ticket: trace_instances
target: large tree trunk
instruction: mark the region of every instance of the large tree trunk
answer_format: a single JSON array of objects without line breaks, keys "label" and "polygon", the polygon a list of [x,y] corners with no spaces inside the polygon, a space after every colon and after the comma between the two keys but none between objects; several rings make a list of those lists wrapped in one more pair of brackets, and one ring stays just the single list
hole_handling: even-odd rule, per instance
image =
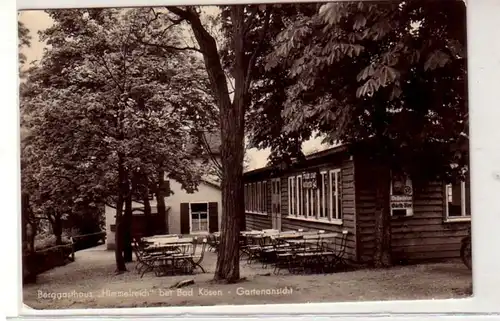
[{"label": "large tree trunk", "polygon": [[232,105],[228,100],[220,100],[219,104],[221,115],[220,119],[221,129],[221,137],[222,193],[222,206],[221,243],[218,251],[219,255],[216,266],[215,280],[223,280],[230,283],[240,280],[239,259],[239,248],[240,230],[244,222],[243,166],[244,154],[244,120],[247,91],[245,82],[247,70],[244,48],[244,6],[233,6],[231,10],[231,18],[234,28],[233,36],[235,55],[235,66],[234,70],[235,92]]},{"label": "large tree trunk", "polygon": [[[148,176],[145,174],[141,174],[137,173],[135,181],[139,183],[140,187],[141,198],[144,206],[144,216],[145,220],[144,235],[142,236],[149,236],[153,235],[153,228],[154,228],[151,215],[152,213],[150,201],[149,197]],[[133,185],[134,192],[135,190]]]},{"label": "large tree trunk", "polygon": [[31,254],[35,253],[35,240],[38,230],[38,226],[34,220],[29,223],[29,230],[27,234],[29,247],[29,254]]},{"label": "large tree trunk", "polygon": [[125,200],[125,208],[123,220],[124,224],[124,231],[123,238],[124,246],[123,248],[124,252],[124,262],[133,262],[132,237],[132,192],[128,183],[127,184],[127,188]]},{"label": "large tree trunk", "polygon": [[116,215],[115,224],[116,228],[115,237],[115,250],[116,272],[121,273],[127,271],[123,254],[123,214],[122,216],[123,210],[124,197],[123,190],[123,186],[125,179],[125,171],[123,163],[123,156],[119,154],[118,167],[118,192],[116,208]]},{"label": "large tree trunk", "polygon": [[145,227],[145,236],[152,236],[154,233],[153,229],[154,229],[152,218],[152,211],[150,202],[149,197],[149,192],[147,188],[148,187],[146,187],[143,193],[144,213],[146,226]]},{"label": "large tree trunk", "polygon": [[374,176],[376,193],[375,204],[375,246],[373,256],[373,263],[375,267],[388,267],[392,265],[391,254],[391,227],[390,204],[390,182],[391,184],[390,170],[384,166],[380,166],[375,171],[375,178]]},{"label": "large tree trunk", "polygon": [[22,224],[22,253],[24,254],[29,252],[28,234],[29,214],[30,216],[29,205],[29,194],[22,192],[21,204]]},{"label": "large tree trunk", "polygon": [[[165,196],[166,198],[164,187],[165,183],[164,176],[165,175],[164,171],[160,170],[157,174],[158,175],[157,180],[158,181],[155,196],[156,196],[157,206],[157,213],[159,217],[164,217],[168,220],[166,212]],[[167,222],[164,223],[167,224]]]},{"label": "large tree trunk", "polygon": [[60,214],[56,213],[55,213],[52,226],[53,234],[55,235],[56,239],[56,245],[61,245],[63,244],[62,239],[62,222]]},{"label": "large tree trunk", "polygon": [[23,193],[22,205],[23,227],[23,243],[26,247],[27,254],[33,254],[35,251],[35,238],[38,231],[38,227],[37,222],[33,214],[30,204],[30,199],[28,193]]},{"label": "large tree trunk", "polygon": [[[229,283],[238,281],[240,276],[239,271],[239,240],[240,228],[244,226],[243,218],[244,212],[243,177],[244,143],[244,119],[246,106],[248,102],[248,90],[251,80],[251,73],[258,51],[254,52],[249,61],[244,43],[245,31],[249,26],[245,26],[245,14],[243,5],[231,6],[232,37],[235,60],[233,71],[235,86],[234,98],[232,103],[229,95],[228,86],[215,40],[207,31],[202,24],[198,13],[192,8],[166,7],[173,13],[189,21],[196,39],[204,58],[205,65],[212,89],[220,111],[221,140],[222,190],[222,207],[221,242],[218,252],[218,257],[214,279],[223,280]],[[260,42],[264,40],[269,20],[270,10],[266,15],[266,22],[261,35]]]}]

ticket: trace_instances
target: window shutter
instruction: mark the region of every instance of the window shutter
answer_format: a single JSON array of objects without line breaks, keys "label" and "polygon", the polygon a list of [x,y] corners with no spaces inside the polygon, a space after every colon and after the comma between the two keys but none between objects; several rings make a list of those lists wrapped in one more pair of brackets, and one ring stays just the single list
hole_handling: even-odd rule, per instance
[{"label": "window shutter", "polygon": [[218,227],[218,203],[216,202],[210,202],[208,207],[209,217],[209,232],[211,233],[218,232],[219,228]]},{"label": "window shutter", "polygon": [[189,203],[181,203],[180,206],[180,225],[181,234],[189,234],[190,232],[190,219],[189,215],[190,215],[189,207]]}]

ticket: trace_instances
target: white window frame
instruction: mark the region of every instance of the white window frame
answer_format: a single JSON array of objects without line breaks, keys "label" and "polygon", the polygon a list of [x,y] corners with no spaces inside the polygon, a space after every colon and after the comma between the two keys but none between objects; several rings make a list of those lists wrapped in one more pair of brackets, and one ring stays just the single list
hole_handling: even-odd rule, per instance
[{"label": "white window frame", "polygon": [[445,197],[445,222],[461,222],[466,221],[466,222],[471,220],[471,213],[467,213],[467,208],[466,199],[467,195],[466,184],[465,180],[460,182],[461,204],[461,216],[449,216],[448,192],[451,187],[452,189],[452,184],[445,184],[445,191],[444,189]]},{"label": "white window frame", "polygon": [[305,191],[304,196],[305,196],[306,212],[305,214],[306,218],[311,219],[312,215],[313,199],[312,201],[313,195],[312,189],[308,189],[310,188],[302,190]]},{"label": "white window frame", "polygon": [[[190,234],[193,233],[208,233],[210,230],[210,213],[209,202],[201,201],[199,202],[190,202],[189,205],[189,226]],[[193,204],[206,204],[207,208],[207,230],[205,231],[199,231],[193,232],[193,225],[192,214],[193,214],[191,206]],[[198,216],[199,218],[199,213]]]},{"label": "white window frame", "polygon": [[[326,180],[328,176],[328,172],[326,171],[322,171],[320,172],[321,180],[321,185],[320,183],[321,189],[321,203],[318,201],[318,212],[317,216],[319,221],[320,220],[327,219],[328,217],[328,213],[324,213],[326,212],[326,203],[327,205],[326,199],[327,193],[324,192],[326,192],[325,181]],[[318,188],[318,200],[320,199],[320,191]],[[323,213],[323,217],[319,216],[322,211]]]},{"label": "white window frame", "polygon": [[[337,206],[334,214],[333,211],[333,203],[334,201],[341,206],[339,201],[341,198],[338,193],[341,180],[340,176],[342,171],[339,167],[331,170],[326,170],[320,171],[321,179],[321,191],[319,188],[315,191],[310,189],[304,189],[302,186],[303,179],[301,175],[292,176],[288,177],[288,214],[287,218],[297,220],[318,222],[338,225],[342,225],[342,218],[338,218],[342,212]],[[326,213],[326,201],[330,205],[327,212],[324,217],[320,217],[321,207]],[[328,194],[324,184],[327,178],[329,181],[329,192]],[[336,188],[335,196],[333,195],[332,186],[332,178]],[[292,201],[293,194],[290,189],[295,188],[295,200]],[[317,211],[313,216],[312,213],[313,210]],[[295,211],[290,210],[293,205]],[[320,193],[321,195],[321,203],[320,201]],[[327,200],[327,193],[329,196]]]},{"label": "white window frame", "polygon": [[295,216],[298,217],[304,217],[306,213],[303,213],[304,206],[303,199],[303,187],[302,189],[303,181],[302,176],[297,176],[295,177],[296,181],[296,209]]},{"label": "white window frame", "polygon": [[245,213],[255,214],[262,215],[267,215],[267,198],[268,194],[267,190],[268,186],[268,182],[266,179],[262,181],[254,182],[246,184],[245,183],[246,197],[248,203],[245,207]]},{"label": "white window frame", "polygon": [[[342,222],[342,218],[340,216],[342,212],[338,207],[343,205],[339,201],[340,197],[339,192],[339,186],[342,181],[340,178],[341,173],[341,169],[337,168],[329,171],[329,186],[330,198],[329,196],[330,205],[328,219],[333,222]],[[335,202],[335,214],[333,211],[333,202]],[[335,186],[335,193],[333,193],[333,186]],[[331,179],[333,175],[333,180]]]}]

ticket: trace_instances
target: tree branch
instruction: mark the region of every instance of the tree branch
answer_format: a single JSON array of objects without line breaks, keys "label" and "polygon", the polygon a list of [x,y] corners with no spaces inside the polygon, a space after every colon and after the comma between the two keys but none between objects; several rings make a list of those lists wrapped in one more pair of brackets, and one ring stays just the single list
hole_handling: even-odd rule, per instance
[{"label": "tree branch", "polygon": [[188,10],[184,10],[176,6],[166,6],[166,10],[167,9],[181,18],[181,19],[190,21],[191,23],[191,19],[193,18],[193,13]]},{"label": "tree branch", "polygon": [[203,53],[199,48],[193,47],[188,47],[190,46],[184,47],[178,47],[167,45],[157,44],[145,42],[146,41],[141,40],[140,42],[145,45],[153,46],[159,48],[167,50],[176,50],[181,51],[190,50],[198,52],[203,54]]},{"label": "tree branch", "polygon": [[202,143],[205,147],[205,149],[209,155],[210,158],[216,167],[218,171],[222,171],[222,166],[215,156],[214,157],[214,153],[211,149],[210,145],[207,140],[205,135],[202,131],[201,135],[201,139]]},{"label": "tree branch", "polygon": [[267,32],[269,27],[271,9],[267,9],[266,11],[264,25],[261,30],[260,33],[259,40],[258,44],[249,60],[247,70],[244,86],[245,90],[244,92],[247,92],[250,86],[250,85],[252,78],[252,73],[256,59],[261,49],[264,42],[265,36]]},{"label": "tree branch", "polygon": [[249,17],[246,28],[245,29],[243,34],[245,35],[250,31],[255,19],[257,15],[257,12],[256,12],[251,16]]},{"label": "tree branch", "polygon": [[121,92],[123,92],[123,88],[120,85],[118,81],[114,78],[113,74],[109,68],[107,64],[106,60],[105,60],[103,55],[98,55],[98,57],[100,57],[103,63],[103,65],[108,73],[110,77],[117,86]]}]

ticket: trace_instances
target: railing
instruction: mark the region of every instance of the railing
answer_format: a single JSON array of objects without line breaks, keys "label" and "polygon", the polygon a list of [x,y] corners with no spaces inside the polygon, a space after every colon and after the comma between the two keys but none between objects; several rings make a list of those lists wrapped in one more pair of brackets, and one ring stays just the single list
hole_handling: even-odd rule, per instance
[{"label": "railing", "polygon": [[36,250],[35,253],[42,253],[54,251],[59,248],[63,249],[66,248],[70,248],[71,250],[70,257],[73,262],[75,259],[74,243],[72,239],[70,237],[70,243],[66,244],[58,245],[42,249],[43,250]]},{"label": "railing", "polygon": [[[92,247],[96,245],[100,240],[105,241],[106,232],[104,231],[100,231],[98,232],[73,236],[70,238],[72,241],[74,245],[75,251],[76,251]],[[88,238],[96,240],[96,244],[95,245],[93,241],[89,244],[85,244],[85,240],[86,240],[90,239]]]},{"label": "railing", "polygon": [[101,231],[99,232],[92,233],[86,234],[73,236],[71,237],[73,240],[87,237],[91,236],[95,236],[100,235],[101,237],[105,237],[106,236],[106,232],[105,231]]}]

